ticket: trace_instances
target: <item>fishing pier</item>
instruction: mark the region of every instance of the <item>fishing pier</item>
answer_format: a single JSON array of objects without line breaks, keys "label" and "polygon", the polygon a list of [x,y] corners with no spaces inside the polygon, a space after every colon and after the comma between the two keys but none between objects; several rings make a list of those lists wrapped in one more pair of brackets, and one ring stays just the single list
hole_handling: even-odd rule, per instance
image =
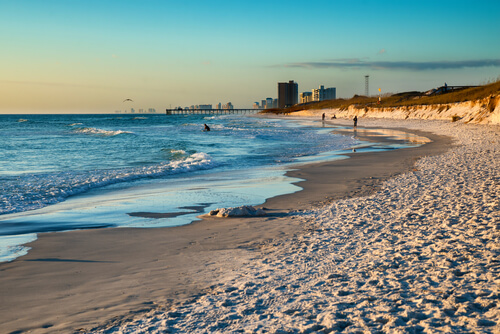
[{"label": "fishing pier", "polygon": [[265,109],[256,109],[252,108],[244,109],[188,109],[176,108],[174,109],[166,109],[166,115],[185,115],[196,114],[217,115],[221,115],[242,114],[255,114]]}]

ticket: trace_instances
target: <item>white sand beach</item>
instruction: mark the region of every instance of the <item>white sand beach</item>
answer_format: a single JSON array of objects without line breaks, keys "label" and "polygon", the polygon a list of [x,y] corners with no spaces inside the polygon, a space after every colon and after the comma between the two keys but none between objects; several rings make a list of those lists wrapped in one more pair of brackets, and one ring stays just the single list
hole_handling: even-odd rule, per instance
[{"label": "white sand beach", "polygon": [[[13,333],[375,333],[500,333],[500,127],[496,125],[473,125],[446,121],[369,119],[361,117],[358,122],[360,136],[365,129],[388,128],[402,130],[430,137],[434,142],[415,148],[364,153],[349,153],[350,159],[302,166],[288,175],[307,180],[299,183],[302,191],[269,199],[265,204],[267,215],[248,218],[222,218],[206,217],[201,221],[179,227],[159,229],[103,229],[41,234],[27,255],[0,266],[0,332]],[[353,125],[350,119],[329,120],[332,124]]]},{"label": "white sand beach", "polygon": [[[302,229],[291,238],[279,238],[260,244],[252,258],[243,260],[238,266],[230,265],[226,277],[199,296],[131,316],[90,332],[95,333],[388,333],[500,333],[500,127],[435,121],[370,119],[360,118],[359,126],[404,128],[427,131],[452,137],[453,143],[444,154],[421,158],[411,171],[389,179],[373,195],[330,201],[321,207],[295,213],[290,219],[300,222]],[[346,120],[335,120],[336,124],[351,124]]]}]

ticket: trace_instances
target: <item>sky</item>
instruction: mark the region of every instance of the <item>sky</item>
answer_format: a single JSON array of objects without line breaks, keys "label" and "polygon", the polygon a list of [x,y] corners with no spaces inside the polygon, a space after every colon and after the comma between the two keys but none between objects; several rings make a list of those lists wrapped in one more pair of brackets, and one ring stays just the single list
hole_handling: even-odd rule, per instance
[{"label": "sky", "polygon": [[338,99],[365,94],[365,76],[369,74],[369,95],[376,95],[381,88],[382,94],[410,91],[424,91],[444,85],[480,85],[500,79],[500,0],[452,1],[355,1],[319,0],[311,2],[289,0],[215,1],[205,0],[178,1],[162,0],[0,0],[0,114],[19,113],[112,113],[118,110],[155,108],[158,112],[171,107],[232,102],[235,108],[250,108],[254,102],[270,97],[277,98],[277,83],[292,80],[298,83],[299,92],[311,91],[319,86],[336,87]]}]

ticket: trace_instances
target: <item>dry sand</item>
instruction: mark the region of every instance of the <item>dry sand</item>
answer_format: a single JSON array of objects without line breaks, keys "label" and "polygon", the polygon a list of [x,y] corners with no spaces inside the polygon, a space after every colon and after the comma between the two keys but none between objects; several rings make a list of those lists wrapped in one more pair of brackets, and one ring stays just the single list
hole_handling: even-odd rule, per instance
[{"label": "dry sand", "polygon": [[[34,243],[29,254],[13,262],[0,265],[0,320],[2,332],[27,331],[34,333],[70,332],[80,328],[88,330],[95,326],[106,324],[93,332],[117,333],[182,332],[322,332],[423,331],[498,331],[499,315],[499,274],[498,167],[498,128],[477,128],[439,123],[371,121],[372,126],[412,126],[412,132],[426,129],[452,136],[468,134],[451,152],[433,159],[426,156],[442,153],[451,147],[450,141],[441,136],[429,135],[435,142],[418,148],[352,155],[351,159],[308,166],[290,173],[308,180],[299,184],[305,189],[299,193],[273,198],[264,204],[270,214],[264,218],[221,219],[211,218],[185,226],[165,229],[113,229],[44,234]],[[481,142],[466,161],[461,160],[477,139]],[[461,186],[456,189],[445,185],[458,179]],[[426,157],[418,162],[417,170],[411,170],[418,157]],[[471,170],[478,162],[482,162],[478,171]],[[475,173],[469,186],[468,172]],[[442,170],[439,163],[450,161]]]},{"label": "dry sand", "polygon": [[455,145],[442,155],[422,157],[409,172],[388,179],[373,195],[337,200],[295,216],[306,230],[290,239],[276,239],[261,248],[261,253],[241,268],[233,280],[220,283],[198,298],[179,304],[168,310],[156,310],[108,328],[94,331],[100,333],[340,333],[500,333],[500,130],[498,126],[476,126],[444,122],[369,120],[361,120],[374,126],[403,126],[413,129],[423,129],[452,136]]}]

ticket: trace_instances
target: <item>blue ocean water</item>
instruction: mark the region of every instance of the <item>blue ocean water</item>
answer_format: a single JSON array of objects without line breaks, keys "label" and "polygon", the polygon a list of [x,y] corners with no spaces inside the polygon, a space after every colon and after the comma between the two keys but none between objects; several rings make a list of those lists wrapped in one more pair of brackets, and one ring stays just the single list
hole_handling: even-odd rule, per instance
[{"label": "blue ocean water", "polygon": [[[292,163],[309,159],[325,159],[326,152],[339,152],[360,143],[353,137],[335,134],[317,122],[304,122],[235,115],[158,115],[110,114],[104,115],[0,115],[0,227],[0,261],[8,261],[25,253],[27,249],[22,244],[36,239],[37,234],[43,232],[105,227],[147,227],[172,226],[189,223],[202,213],[218,207],[262,204],[266,198],[299,190],[284,174]],[[154,219],[132,214],[139,212],[169,213],[174,212],[193,212],[177,217]],[[205,123],[211,127],[210,133],[202,131]]]}]

